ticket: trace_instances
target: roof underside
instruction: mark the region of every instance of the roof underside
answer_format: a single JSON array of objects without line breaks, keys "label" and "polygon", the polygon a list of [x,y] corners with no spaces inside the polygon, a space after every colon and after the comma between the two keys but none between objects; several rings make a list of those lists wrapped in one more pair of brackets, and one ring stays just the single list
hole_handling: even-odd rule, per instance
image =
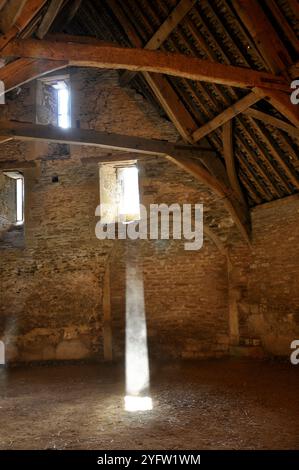
[{"label": "roof underside", "polygon": [[[233,121],[233,129],[234,151],[238,175],[250,206],[281,198],[297,192],[299,188],[299,139],[244,112],[235,117]],[[264,71],[271,71],[249,32],[240,18],[234,0],[202,0],[195,3],[159,47],[161,51],[177,52],[225,64],[229,64]],[[50,31],[89,36],[131,47],[145,47],[155,33],[179,4],[179,0],[86,0],[79,2],[65,1]],[[169,86],[190,116],[194,128],[189,129],[191,135],[195,131],[248,93],[244,90],[215,84],[188,80],[183,78],[164,76]],[[299,25],[296,15],[296,0],[266,0],[260,3],[278,34],[293,63],[298,60],[298,53],[291,37],[299,38]],[[165,115],[165,112],[143,73],[129,75],[130,85],[138,90],[158,108],[160,113]],[[207,140],[223,159],[222,127],[218,128],[207,135]],[[288,122],[268,101],[262,100],[250,107]],[[67,24],[64,13],[69,7],[71,2],[80,5],[71,21]],[[120,72],[121,82],[128,77],[128,72]]]},{"label": "roof underside", "polygon": [[[203,0],[197,2],[161,46],[161,50],[186,54],[223,63],[248,67],[258,70],[269,70],[267,66],[234,9],[234,2],[223,0]],[[234,120],[234,132],[235,156],[237,160],[239,177],[248,197],[251,206],[293,194],[296,190],[278,161],[283,160],[298,178],[299,166],[299,142],[283,131],[256,120],[244,114],[240,114]],[[135,31],[144,47],[177,4],[178,0],[135,0],[114,2],[120,10],[117,15],[109,0],[85,0],[68,28],[67,32],[95,36],[104,40],[114,41],[122,45],[131,46],[129,26]],[[166,78],[192,116],[198,128],[245,95],[243,90],[173,77]],[[288,2],[280,0],[276,2],[282,15],[296,34],[299,35],[299,26]],[[158,102],[142,75],[138,73],[130,83],[158,106]],[[222,142],[221,127],[207,136],[212,147],[222,155]],[[270,104],[263,100],[253,107],[285,120]],[[296,61],[296,54],[280,27],[279,32],[290,55]],[[127,24],[120,23],[120,11],[126,20]],[[266,13],[271,15],[270,8]]]}]

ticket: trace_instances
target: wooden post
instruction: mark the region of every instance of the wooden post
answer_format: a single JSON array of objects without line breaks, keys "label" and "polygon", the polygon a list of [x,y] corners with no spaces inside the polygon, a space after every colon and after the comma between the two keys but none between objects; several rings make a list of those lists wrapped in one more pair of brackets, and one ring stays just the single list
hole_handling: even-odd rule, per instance
[{"label": "wooden post", "polygon": [[110,290],[110,271],[109,260],[107,266],[104,276],[103,287],[103,330],[104,352],[104,359],[107,361],[112,361],[113,357],[112,346],[112,338],[111,317],[111,313]]},{"label": "wooden post", "polygon": [[235,155],[234,157],[233,134],[233,127],[232,120],[231,120],[223,124],[223,151],[229,183],[237,195],[244,206],[247,206],[242,190],[240,186],[239,180],[236,168]]},{"label": "wooden post", "polygon": [[234,284],[232,277],[233,266],[229,257],[229,254],[227,254],[228,283],[228,296],[229,318],[229,331],[230,345],[235,346],[239,345],[240,334],[239,333],[239,325],[238,302],[238,292]]}]

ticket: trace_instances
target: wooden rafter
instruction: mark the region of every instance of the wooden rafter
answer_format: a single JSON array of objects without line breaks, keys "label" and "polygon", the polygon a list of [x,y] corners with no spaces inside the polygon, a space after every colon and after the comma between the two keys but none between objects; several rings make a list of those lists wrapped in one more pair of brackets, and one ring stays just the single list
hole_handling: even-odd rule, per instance
[{"label": "wooden rafter", "polygon": [[27,0],[23,7],[21,12],[14,24],[5,34],[0,36],[0,51],[14,38],[24,30],[37,14],[41,9],[46,2],[46,0]]},{"label": "wooden rafter", "polygon": [[290,75],[292,79],[295,79],[299,77],[299,61],[298,61],[290,67],[289,70]]},{"label": "wooden rafter", "polygon": [[[266,174],[260,167],[260,164],[251,155],[252,152],[245,140],[243,140],[241,136],[240,137],[236,131],[235,137],[239,147],[235,147],[235,152],[238,157],[242,170],[248,175],[249,181],[254,180],[254,185],[258,190],[260,194],[262,194],[267,200],[267,196],[263,188],[260,184],[255,174],[253,176],[252,169],[261,173],[263,177],[268,178],[267,172]],[[207,116],[211,119],[209,108],[207,106],[203,106],[198,99],[197,94],[195,95],[188,81],[184,81],[184,85],[186,86],[190,93]],[[217,128],[214,133],[209,135],[209,138],[213,143],[220,153],[222,153],[222,146],[219,140],[220,139],[216,136]],[[248,159],[244,159],[241,151],[246,153],[250,152]],[[259,202],[256,198],[256,194],[250,191],[251,196],[258,204]],[[247,131],[246,126],[241,125],[246,133]],[[200,94],[202,94],[202,87],[200,83]],[[270,166],[270,162],[266,158],[267,165]],[[215,90],[218,97],[218,86]],[[223,95],[225,103],[227,99],[225,95]],[[275,170],[274,169],[271,165],[271,170]],[[268,179],[270,185],[271,181]],[[252,140],[251,136],[249,140]],[[274,189],[273,185],[272,187],[273,191]],[[244,183],[244,178],[242,182]],[[275,196],[278,197],[278,194]],[[248,183],[247,186],[248,189]]]},{"label": "wooden rafter", "polygon": [[[196,124],[190,116],[182,102],[179,96],[162,75],[144,73],[145,78],[163,107],[183,137],[185,137],[180,128],[180,124],[184,122],[184,129],[188,128],[189,133]],[[115,6],[114,11],[122,25],[126,25],[125,29],[133,46],[137,47],[141,47],[141,42],[132,24],[128,21],[123,12],[118,6],[117,2],[112,2]],[[220,161],[214,162],[214,165],[207,165],[208,161],[204,161],[210,173],[219,178],[226,178],[226,174],[225,169]],[[192,170],[194,170],[198,177],[199,168],[197,167],[196,162],[192,162]],[[201,168],[201,180],[204,180],[208,184],[210,183],[204,178]],[[178,111],[181,107],[183,111],[179,115],[180,119],[177,119]],[[188,167],[183,168],[190,173],[190,161]],[[151,14],[155,15],[155,11],[151,8]],[[155,82],[159,76],[159,83],[155,84]],[[172,116],[172,110],[174,110],[175,116]],[[205,172],[205,177],[209,174]],[[187,125],[186,123],[191,123],[191,125]],[[138,12],[143,16],[142,12]],[[185,117],[187,113],[187,121]],[[179,165],[183,165],[181,161]],[[157,22],[160,19],[156,18]],[[169,113],[169,107],[171,108]],[[245,206],[245,212],[247,210]],[[111,3],[109,5],[111,8]]]},{"label": "wooden rafter", "polygon": [[278,118],[272,116],[264,112],[251,108],[250,108],[242,112],[249,116],[254,118],[264,123],[280,129],[286,132],[292,137],[296,139],[299,139],[299,129],[288,123]]},{"label": "wooden rafter", "polygon": [[[270,9],[278,24],[279,24],[283,31],[285,35],[288,39],[290,43],[298,54],[299,54],[299,41],[295,33],[291,27],[282,13],[278,5],[276,0],[266,0],[266,4]],[[299,6],[297,1],[297,9],[299,9]]]},{"label": "wooden rafter", "polygon": [[[26,2],[19,2],[22,8],[18,12],[9,28],[5,28],[5,34],[0,36],[0,50],[8,44],[10,40],[23,33],[23,30],[27,27],[43,6],[46,0],[26,0]],[[5,86],[5,92],[9,91],[12,80],[15,80],[16,86],[24,82],[23,78],[26,73],[25,70],[27,67],[22,59],[17,65],[15,64],[12,69],[10,63],[0,69],[0,80],[2,80]],[[4,143],[7,139],[0,135],[0,143]],[[29,80],[31,80],[35,76],[30,69]],[[17,76],[20,72],[23,77]],[[2,8],[1,18],[4,12]],[[46,68],[48,69],[48,64]]]},{"label": "wooden rafter", "polygon": [[[193,118],[186,108],[179,99],[166,77],[160,74],[151,74],[144,71],[143,76],[164,110],[180,134],[187,142],[192,143],[193,141],[191,136],[197,125]],[[138,48],[142,48],[142,42],[134,27],[130,21],[124,10],[126,6],[123,4],[121,8],[115,0],[109,4],[118,20],[122,24],[125,29],[131,45]]]},{"label": "wooden rafter", "polygon": [[[287,193],[289,193],[290,189],[289,185],[284,180],[283,174],[279,175],[276,167],[272,163],[272,159],[270,155],[265,153],[265,151],[258,141],[256,143],[260,154],[267,167],[270,169],[271,173],[277,180]],[[198,28],[195,28],[193,23],[189,17],[186,21],[188,27],[199,42],[201,46],[210,59],[215,60],[214,54],[205,42],[204,38]],[[226,111],[225,111],[217,116],[212,118],[208,123],[200,128],[198,132],[198,137],[200,136],[202,131],[206,132],[218,127],[216,126],[222,123],[221,119],[226,117]],[[213,101],[214,96],[207,92],[205,88],[197,82],[196,86],[200,88],[199,92],[199,96],[207,96],[208,101]],[[227,104],[229,104],[226,94],[224,94],[220,88],[213,85],[217,97],[219,96]],[[191,48],[190,44],[187,44],[186,41],[180,31],[177,31],[177,37],[179,38],[180,42],[185,44],[187,50]],[[251,150],[247,147],[246,149],[245,141],[240,141],[240,148],[245,148],[246,153]],[[247,135],[248,130],[241,120],[240,121],[241,126]],[[226,63],[230,63],[228,57],[223,53],[223,59]],[[251,124],[258,132],[258,126],[253,120]],[[233,89],[229,89],[236,100],[237,95]],[[262,99],[266,95],[260,90],[260,98]],[[236,148],[236,153],[238,155],[239,161],[242,157]],[[260,166],[260,163],[254,161],[254,167]],[[246,61],[246,57],[242,54],[242,59],[249,65]],[[190,89],[190,84],[185,82],[185,86]],[[215,140],[215,138],[209,134],[209,139]],[[175,46],[172,40],[171,45],[175,51]],[[238,102],[237,100],[234,106],[238,107]],[[222,47],[219,43],[219,47],[222,53]],[[236,134],[236,139],[239,139],[238,134]],[[256,177],[255,179],[256,184],[258,184]],[[202,22],[203,18],[198,18]],[[293,108],[292,112],[297,112]],[[283,162],[281,158],[280,158],[279,162]],[[196,49],[193,53],[197,54]],[[196,136],[197,130],[193,136]],[[245,166],[247,164],[245,160],[244,162]],[[251,191],[251,197],[254,195]],[[251,136],[249,140],[253,140]],[[294,175],[290,175],[293,179]],[[276,193],[276,197],[280,196]],[[216,109],[218,107],[216,102]],[[195,97],[196,101],[199,100]],[[195,95],[191,92],[193,96]]]},{"label": "wooden rafter", "polygon": [[[279,148],[269,132],[265,128],[263,129],[257,126],[257,132],[261,139],[262,140],[266,140],[271,147],[271,153],[272,155],[283,170],[291,182],[293,186],[297,189],[299,189],[299,180],[297,176],[293,170],[288,165],[283,157]],[[282,175],[281,178],[283,180]]]},{"label": "wooden rafter", "polygon": [[236,103],[233,104],[221,113],[198,129],[193,133],[193,138],[195,142],[200,140],[208,134],[227,122],[260,100],[260,97],[256,93],[252,92],[247,95]]},{"label": "wooden rafter", "polygon": [[[281,171],[281,167],[283,168],[285,164],[279,155],[279,157],[275,163],[273,162],[273,158],[276,154],[273,146],[261,131],[260,126],[256,126],[252,128],[252,123],[255,123],[253,119],[249,118],[250,126],[248,126],[248,122],[244,120],[242,116],[239,116],[238,125],[241,126],[242,133],[248,142],[252,142],[253,146],[257,151],[266,169],[264,178],[267,183],[269,174],[279,183],[279,187],[282,187],[288,194],[290,190],[289,182],[285,180],[283,173]],[[278,185],[272,184],[272,178],[269,180],[271,181],[270,186],[274,191],[276,196],[279,197],[281,196],[278,189]],[[277,163],[281,163],[281,166],[278,170]],[[271,148],[269,153],[267,147]],[[266,144],[265,146],[264,141]]]},{"label": "wooden rafter", "polygon": [[[183,137],[185,137],[180,128],[180,124],[184,122],[184,129],[188,128],[189,133],[196,124],[190,116],[182,102],[179,96],[162,75],[143,73],[148,83],[154,92],[158,100],[173,122]],[[200,179],[211,187],[209,172],[219,178],[219,168],[217,164],[217,170],[215,174],[215,163],[212,165],[205,161],[207,167],[209,171],[207,172],[201,168],[198,168],[197,162],[188,162],[188,165],[184,160],[184,167],[182,161],[173,160],[173,161],[198,178],[200,173]],[[141,42],[132,24],[128,23],[127,19],[119,8],[116,2],[112,2],[116,5],[114,11],[122,25],[125,23],[127,33],[133,46],[137,47],[141,47]],[[223,167],[221,172],[222,162],[219,162],[221,178],[226,177],[225,168]],[[178,119],[178,109],[183,108],[183,113],[181,111]],[[159,76],[159,82],[157,87],[154,81],[156,81]],[[151,8],[151,14],[155,15],[155,11]],[[172,116],[172,110],[174,110],[175,116]],[[187,121],[183,114],[187,114]],[[217,192],[217,190],[214,186],[213,190]],[[227,206],[227,207],[231,213],[231,208]],[[248,237],[248,231],[244,230],[247,234]],[[191,125],[187,125],[186,123],[191,123]],[[142,15],[142,11],[138,13]],[[169,107],[171,108],[169,112]]]},{"label": "wooden rafter", "polygon": [[65,0],[51,0],[48,9],[45,14],[40,25],[39,26],[36,35],[39,39],[43,39],[50,29]]},{"label": "wooden rafter", "polygon": [[24,6],[26,2],[26,0],[9,0],[11,1],[7,2],[1,11],[0,18],[0,31],[4,34],[8,32],[10,28],[12,28],[21,13]]},{"label": "wooden rafter", "polygon": [[82,3],[82,0],[70,0],[62,10],[59,15],[55,18],[54,25],[55,30],[60,31],[64,29],[73,19],[76,15]]},{"label": "wooden rafter", "polygon": [[[215,96],[221,98],[227,106],[230,104],[226,95],[219,86],[213,85],[212,86],[215,93],[211,93],[209,89],[199,82],[191,82],[187,80],[182,80],[184,87],[188,93],[197,104],[202,114],[210,120],[213,119],[215,110],[219,112],[219,101],[215,100]],[[236,147],[235,152],[239,159],[243,185],[244,184],[248,190],[248,181],[255,181],[254,187],[258,186],[261,195],[263,191],[257,180],[252,173],[252,169],[257,167],[257,163],[253,159],[250,164],[250,165]],[[221,140],[217,135],[217,128],[214,132],[209,134],[208,138],[221,155],[222,153],[222,145]],[[190,48],[180,28],[177,32],[177,36],[181,43],[185,45],[186,49]],[[184,102],[188,102],[188,97],[183,97],[186,95],[182,86],[176,89]],[[249,193],[250,197],[257,203],[261,202],[251,187]],[[210,106],[204,105],[198,97],[204,97],[207,102],[212,104],[213,108],[213,112],[210,111]],[[215,60],[214,56],[208,47],[206,46],[205,51],[210,59]],[[172,50],[178,51],[178,50],[173,40],[168,40],[168,42],[171,46]],[[189,27],[193,28],[193,24],[189,18],[185,20]],[[232,89],[234,100],[238,98],[235,92]],[[198,29],[194,29],[193,33],[200,34]],[[248,180],[244,181],[245,174],[248,176]],[[199,52],[194,49],[195,56]],[[236,133],[236,139],[238,139],[238,135]],[[199,40],[202,41],[201,35]],[[204,41],[203,44],[205,46]]]},{"label": "wooden rafter", "polygon": [[256,0],[234,0],[234,6],[242,21],[250,33],[256,45],[269,68],[275,74],[280,73],[288,66],[290,66],[292,62],[288,52],[284,46],[280,38],[264,12],[260,3]]},{"label": "wooden rafter", "polygon": [[144,77],[154,93],[166,113],[174,124],[179,133],[187,142],[192,143],[193,141],[192,135],[197,127],[197,125],[191,115],[180,101],[172,86],[168,83],[167,78],[159,74],[151,74],[144,71]]},{"label": "wooden rafter", "polygon": [[[197,0],[181,0],[161,25],[144,47],[145,49],[149,49],[153,50],[158,49],[181,21],[191,9],[194,5]],[[134,73],[126,71],[121,79],[122,85],[126,85],[134,78]],[[116,1],[112,0],[111,4],[112,8],[117,9]]]},{"label": "wooden rafter", "polygon": [[[255,186],[257,186],[260,194],[264,194],[264,191],[262,187],[259,183],[256,177],[255,178],[252,170],[256,168],[257,164],[253,159],[249,159],[249,163],[238,150],[236,147],[235,151],[238,156],[240,162],[240,166],[243,171],[243,175],[246,174],[248,178],[247,183],[247,189],[248,187],[248,181],[254,181]],[[210,118],[211,118],[209,110],[207,106],[203,106],[201,102],[198,100],[198,96],[194,92],[189,82],[190,81],[184,81],[184,84],[193,98],[197,101],[200,108],[202,112]],[[223,152],[222,145],[221,141],[216,134],[217,134],[217,129],[216,132],[209,135],[209,138],[213,144],[220,154],[224,153]],[[250,194],[252,198],[257,203],[261,202],[257,198],[256,194],[251,190]],[[180,87],[179,92],[182,97],[184,93]],[[239,142],[238,136],[236,133],[237,142]],[[244,183],[244,178],[242,182]]]},{"label": "wooden rafter", "polygon": [[[236,198],[231,195],[232,191],[231,188],[224,186],[225,190],[221,193],[221,197],[226,201],[225,204],[232,214],[232,216],[236,222],[239,227],[243,225],[242,234],[246,234],[246,238],[248,239],[249,230],[248,226],[244,227],[243,222],[240,218],[240,212],[242,212],[242,208],[240,208],[239,204]],[[208,170],[203,168],[201,172],[202,178],[201,176],[201,181],[203,181],[203,175],[208,175],[208,179],[205,179],[206,184],[208,184],[210,180],[214,181],[214,187],[217,187],[218,181],[215,176],[211,175]],[[178,151],[176,156],[172,157],[174,162],[181,162],[182,157],[180,151],[180,155],[178,155]],[[198,177],[199,168],[201,165],[199,161],[195,162],[193,160],[192,165],[197,168],[197,175]],[[189,166],[189,173],[190,171],[190,164]],[[247,221],[248,223],[248,218]]]},{"label": "wooden rafter", "polygon": [[[235,0],[234,6],[243,22],[250,33],[254,41],[270,70],[276,74],[283,74],[289,80],[289,76],[288,68],[292,65],[292,61],[288,52],[274,28],[262,9],[261,4],[255,0]],[[285,116],[297,127],[299,127],[299,111],[298,106],[292,104],[290,100],[290,91],[285,93],[279,93],[271,87],[265,91],[257,87],[254,91],[262,97],[267,97],[273,106],[276,108]]]},{"label": "wooden rafter", "polygon": [[231,186],[234,190],[239,196],[240,200],[245,204],[245,200],[244,197],[243,192],[240,185],[237,173],[234,153],[233,138],[233,130],[232,121],[227,121],[223,126],[223,153],[225,161],[228,178]]},{"label": "wooden rafter", "polygon": [[128,48],[108,45],[101,42],[92,44],[69,41],[66,34],[65,40],[58,41],[27,39],[11,41],[1,53],[2,57],[11,56],[64,61],[68,61],[71,66],[86,66],[102,68],[109,68],[160,73],[213,83],[244,88],[268,88],[285,91],[289,90],[288,83],[282,78],[271,74],[250,69],[217,63],[193,57],[189,57],[182,54],[168,53],[157,51]]},{"label": "wooden rafter", "polygon": [[299,129],[299,106],[291,103],[290,98],[290,94],[288,93],[278,92],[277,90],[269,89],[264,91],[259,88],[255,88],[255,93],[259,94],[260,97],[269,100],[273,107],[274,107],[284,116],[295,126]]},{"label": "wooden rafter", "polygon": [[158,49],[179,23],[191,9],[197,0],[180,0],[180,1],[155,33],[147,43],[145,46],[146,49]]},{"label": "wooden rafter", "polygon": [[[289,184],[285,180],[284,175],[280,173],[276,166],[272,164],[273,159],[264,146],[250,131],[250,129],[240,116],[238,116],[239,132],[236,132],[236,142],[238,143],[239,151],[236,147],[236,152],[243,170],[245,170],[246,161],[243,161],[243,155],[240,153],[244,151],[247,153],[251,163],[264,180],[268,181],[273,192],[274,188],[272,182],[268,177],[267,173],[262,170],[261,164],[265,165],[270,171],[270,175],[275,177],[281,187],[283,187],[288,194],[290,190]],[[213,60],[217,60],[214,52],[206,42],[204,37],[188,18],[188,25],[194,35],[209,58]],[[277,155],[280,166],[284,169],[285,163],[273,146],[273,143],[261,132],[258,124],[252,119],[250,119],[250,124],[261,138],[269,147],[273,156]],[[240,131],[245,134],[246,138],[253,142],[258,150],[261,161],[257,163],[256,157],[252,158],[251,151],[245,140],[238,136]],[[229,34],[218,15],[216,15],[218,25],[226,36],[228,41],[232,40]],[[218,43],[218,52],[220,52],[224,63],[231,63],[223,49],[223,43]],[[213,86],[217,95],[227,103],[226,96],[219,87]],[[262,187],[259,182],[256,176],[253,181],[256,188],[267,199]],[[288,112],[296,115],[297,111],[288,100],[286,107]],[[240,57],[245,64],[250,65],[243,52],[239,49]],[[229,91],[236,100],[237,95],[234,89],[230,88]],[[265,98],[265,91],[258,90],[261,98]],[[294,176],[288,168],[290,180],[294,182]],[[197,16],[200,23],[205,23],[205,18]],[[250,38],[246,32],[246,40],[251,44]],[[209,7],[214,14],[216,13],[209,3]],[[276,197],[279,197],[279,193],[275,190]],[[281,93],[280,98],[287,94]],[[227,2],[225,7],[230,8]],[[217,41],[213,35],[213,40]],[[246,168],[246,172],[251,170]],[[252,191],[250,196],[253,197]]]}]

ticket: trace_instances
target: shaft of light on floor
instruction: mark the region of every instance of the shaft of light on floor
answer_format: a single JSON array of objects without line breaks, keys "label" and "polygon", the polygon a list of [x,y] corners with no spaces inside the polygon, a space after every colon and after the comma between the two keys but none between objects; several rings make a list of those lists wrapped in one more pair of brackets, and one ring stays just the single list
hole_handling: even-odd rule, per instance
[{"label": "shaft of light on floor", "polygon": [[152,409],[152,399],[148,396],[149,392],[150,379],[149,374],[149,363],[147,341],[147,333],[145,311],[144,296],[143,275],[142,270],[137,260],[128,258],[126,269],[126,386],[125,409],[128,411],[143,411]]}]

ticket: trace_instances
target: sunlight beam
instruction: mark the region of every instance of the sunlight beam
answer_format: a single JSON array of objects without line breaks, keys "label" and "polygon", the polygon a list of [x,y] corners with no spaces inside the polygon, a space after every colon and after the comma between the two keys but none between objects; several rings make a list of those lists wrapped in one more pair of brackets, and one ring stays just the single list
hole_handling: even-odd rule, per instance
[{"label": "sunlight beam", "polygon": [[144,296],[143,275],[141,266],[134,256],[127,255],[126,276],[126,386],[125,409],[128,411],[143,411],[152,409],[152,401],[149,395],[150,376],[149,375],[149,363],[147,341],[147,333],[145,311]]}]

